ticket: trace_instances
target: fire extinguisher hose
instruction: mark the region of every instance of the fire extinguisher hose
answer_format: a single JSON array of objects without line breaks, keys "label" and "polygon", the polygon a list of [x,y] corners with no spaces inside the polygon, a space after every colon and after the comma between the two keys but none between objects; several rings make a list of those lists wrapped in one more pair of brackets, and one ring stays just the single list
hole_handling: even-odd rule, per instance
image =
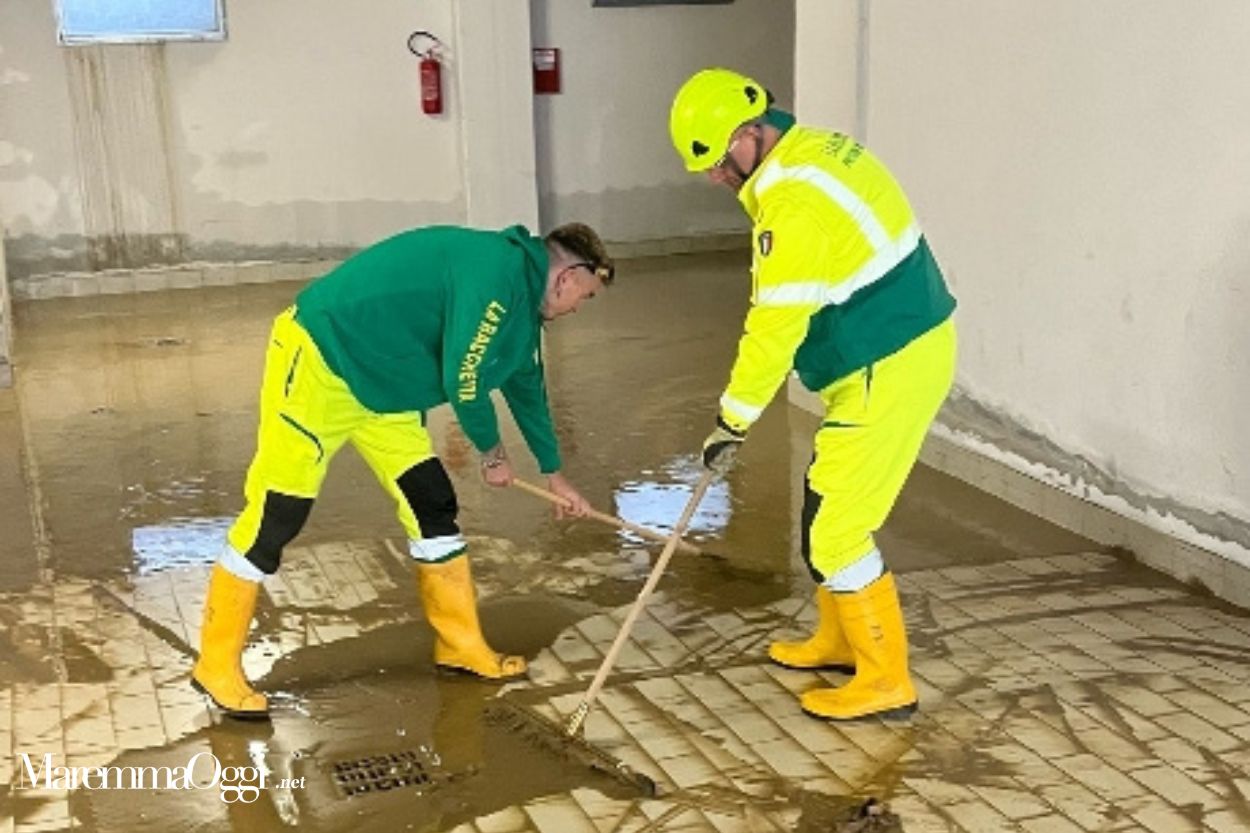
[{"label": "fire extinguisher hose", "polygon": [[[423,30],[417,30],[410,34],[407,41],[407,46],[410,52],[421,58],[434,57],[435,50],[444,46],[441,40],[430,32]],[[418,46],[421,37],[433,42],[430,46],[422,51]]]}]

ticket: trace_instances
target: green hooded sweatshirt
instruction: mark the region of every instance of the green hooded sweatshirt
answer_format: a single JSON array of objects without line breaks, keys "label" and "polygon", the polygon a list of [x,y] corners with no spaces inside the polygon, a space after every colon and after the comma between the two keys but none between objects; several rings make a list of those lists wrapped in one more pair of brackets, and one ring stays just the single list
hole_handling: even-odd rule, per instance
[{"label": "green hooded sweatshirt", "polygon": [[543,473],[559,471],[561,462],[549,408],[540,351],[541,306],[546,286],[548,257],[543,240],[517,225],[499,232],[439,226],[408,230],[363,250],[308,286],[298,295],[296,319],[310,334],[328,364],[366,408],[379,413],[422,411],[449,401],[468,439],[482,452],[499,444],[500,436],[490,391],[500,389]]}]

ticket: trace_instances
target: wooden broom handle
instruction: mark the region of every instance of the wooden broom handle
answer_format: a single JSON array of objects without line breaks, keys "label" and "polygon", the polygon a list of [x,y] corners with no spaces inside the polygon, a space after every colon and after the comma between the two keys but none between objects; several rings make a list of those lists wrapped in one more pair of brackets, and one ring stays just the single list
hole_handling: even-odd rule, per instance
[{"label": "wooden broom handle", "polygon": [[589,712],[646,602],[656,586],[675,550],[682,535],[715,475],[711,470],[705,471],[695,488],[663,551],[657,560],[647,580],[640,591],[621,628],[578,707],[570,718],[567,728],[568,735],[576,735]]},{"label": "wooden broom handle", "polygon": [[[660,543],[668,543],[668,537],[650,528],[626,521],[618,517],[591,509],[586,516],[599,522],[631,532],[645,539]],[[546,489],[519,479],[513,478],[512,485],[524,491],[558,505],[567,507],[567,501]],[[700,548],[683,540],[679,540],[678,547],[688,553],[698,555],[704,554]]]}]

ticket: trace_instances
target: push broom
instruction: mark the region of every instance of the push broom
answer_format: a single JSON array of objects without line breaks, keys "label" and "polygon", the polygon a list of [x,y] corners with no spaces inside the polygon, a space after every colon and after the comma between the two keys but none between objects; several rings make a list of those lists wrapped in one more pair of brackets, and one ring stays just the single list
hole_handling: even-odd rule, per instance
[{"label": "push broom", "polygon": [[605,773],[648,796],[655,796],[657,789],[654,781],[585,741],[581,730],[636,621],[666,568],[695,512],[714,476],[713,471],[705,471],[695,487],[673,531],[627,615],[616,637],[579,704],[565,724],[561,725],[530,708],[499,697],[490,708],[495,716],[511,722],[516,729],[528,732],[536,742],[561,756],[582,762],[595,771]]},{"label": "push broom", "polygon": [[[668,543],[669,537],[649,528],[591,508],[586,514],[586,517],[596,521],[634,534],[642,538],[659,543]],[[519,479],[514,479],[511,485],[536,497],[561,506],[565,505],[565,500],[549,490]],[[706,555],[707,553],[696,546],[684,540],[680,540],[677,546],[684,552],[694,555]]]}]

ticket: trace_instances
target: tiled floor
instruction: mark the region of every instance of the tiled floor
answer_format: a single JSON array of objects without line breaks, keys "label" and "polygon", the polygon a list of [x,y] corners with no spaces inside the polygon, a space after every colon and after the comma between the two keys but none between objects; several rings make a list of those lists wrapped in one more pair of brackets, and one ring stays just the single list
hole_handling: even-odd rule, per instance
[{"label": "tiled floor", "polygon": [[[448,815],[421,804],[405,822],[421,830],[463,833],[713,831],[826,833],[869,796],[885,801],[907,832],[1250,831],[1250,617],[1094,549],[1095,545],[929,468],[917,467],[880,539],[903,593],[921,709],[910,723],[829,725],[802,715],[796,694],[841,678],[773,668],[765,659],[768,640],[811,626],[810,587],[792,546],[815,418],[774,405],[753,430],[737,471],[717,486],[698,528],[708,548],[732,556],[727,565],[675,560],[587,723],[589,740],[655,778],[662,790],[654,799],[624,801],[585,787],[536,791],[514,802],[479,801]],[[15,754],[36,750],[72,766],[173,754],[238,741],[187,683],[207,573],[226,524],[235,516],[255,434],[255,386],[271,317],[290,303],[295,287],[272,285],[31,303],[16,310],[22,329],[18,388],[0,399],[0,756],[0,833],[139,830],[128,796],[92,819],[77,794],[22,790]],[[736,254],[638,260],[611,294],[549,332],[551,390],[569,474],[596,506],[652,526],[671,524],[699,467],[696,456],[736,341],[746,294],[733,293],[748,264]],[[315,722],[300,710],[301,676],[318,662],[354,663],[360,673],[388,670],[362,649],[423,637],[419,659],[407,643],[389,648],[408,665],[401,683],[455,713],[465,689],[435,681],[404,547],[380,539],[398,529],[388,499],[361,460],[344,454],[279,575],[269,580],[243,664],[249,676],[284,694],[285,729],[304,734],[278,753],[308,748]],[[651,557],[590,524],[553,524],[540,501],[482,486],[467,443],[446,414],[434,413],[430,427],[459,494],[485,615],[532,602],[531,682],[510,694],[556,715],[573,710],[648,570]],[[179,795],[142,829],[268,832],[291,828],[311,790],[269,791],[270,819],[262,825],[200,804],[195,815]],[[378,722],[364,698],[350,701],[352,728]],[[429,717],[428,736],[478,728],[467,723]],[[338,683],[331,668],[311,668],[324,691]],[[522,444],[511,424],[503,426],[510,449]]]},{"label": "tiled floor", "polygon": [[[835,794],[886,796],[908,831],[1248,830],[1250,785],[1250,663],[1246,663],[1250,618],[1209,607],[1178,589],[1151,590],[1117,583],[1119,563],[1106,555],[1026,559],[985,568],[953,568],[907,575],[900,581],[913,631],[913,667],[924,708],[910,723],[824,724],[802,716],[795,695],[839,676],[786,671],[763,661],[763,640],[777,619],[794,615],[796,601],[689,626],[699,613],[662,605],[652,611],[650,637],[639,636],[630,671],[645,679],[612,688],[588,722],[588,738],[670,789],[656,805],[699,806],[698,790],[712,786],[740,796],[734,821],[688,813],[670,829],[749,830],[747,808],[761,783]],[[550,680],[587,672],[612,630],[587,623],[558,642],[539,665]],[[514,814],[505,829],[554,831],[545,814],[527,806],[528,821]],[[552,698],[549,716],[570,713],[581,695]],[[781,830],[794,823],[792,806],[769,816]],[[597,821],[613,817],[606,808],[582,809]],[[794,622],[808,622],[812,609],[804,604]],[[600,829],[644,830],[641,822]],[[481,832],[496,829],[490,818],[475,825]],[[571,661],[565,645],[583,646]]]},{"label": "tiled floor", "polygon": [[[1250,618],[1173,587],[1143,586],[1123,563],[1107,555],[1085,554],[922,571],[899,577],[912,637],[913,670],[923,707],[911,721],[833,725],[808,718],[798,710],[797,695],[810,687],[840,682],[838,674],[793,672],[768,664],[764,648],[778,634],[803,632],[814,615],[805,598],[790,598],[764,607],[714,613],[663,591],[652,600],[586,726],[587,740],[655,779],[662,789],[655,799],[622,802],[585,789],[543,797],[458,826],[455,833],[793,830],[821,795],[850,804],[872,796],[885,801],[909,833],[932,831],[1130,831],[1250,831]],[[8,632],[60,633],[66,668],[30,669],[31,679],[0,689],[0,750],[40,749],[75,765],[104,765],[122,750],[172,744],[210,723],[209,708],[186,684],[191,644],[196,644],[205,567],[197,566],[99,584],[68,582],[3,603],[13,613]],[[355,638],[363,627],[350,612],[395,590],[402,555],[392,543],[360,542],[293,548],[280,575],[265,588],[281,627],[249,647],[244,662],[249,675],[262,678],[278,657],[302,646]],[[626,612],[624,608],[578,620],[537,657],[525,696],[544,695],[541,708],[554,719],[572,712]],[[67,794],[23,794],[16,817],[0,818],[0,830],[21,833],[72,828]],[[557,584],[596,571],[636,572],[637,565],[601,554],[548,577]],[[505,542],[486,542],[485,555],[526,576],[528,553]],[[91,675],[85,657],[95,657],[100,681],[65,682]],[[484,600],[504,589],[485,583]],[[0,770],[7,785],[20,773]]]}]

